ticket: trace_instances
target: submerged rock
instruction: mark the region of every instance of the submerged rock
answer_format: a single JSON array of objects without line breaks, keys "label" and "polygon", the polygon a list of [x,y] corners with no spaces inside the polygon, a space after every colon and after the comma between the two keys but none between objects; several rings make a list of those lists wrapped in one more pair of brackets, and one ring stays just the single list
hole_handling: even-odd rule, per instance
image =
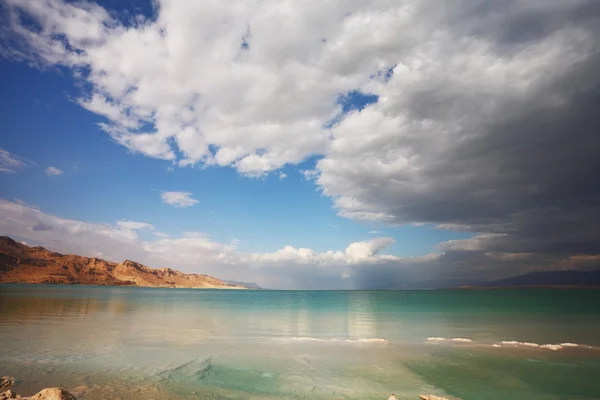
[{"label": "submerged rock", "polygon": [[79,397],[84,395],[90,388],[90,387],[86,385],[82,385],[77,387],[72,390],[72,394],[76,397]]},{"label": "submerged rock", "polygon": [[7,376],[2,376],[4,377],[0,377],[0,388],[6,388],[11,386],[15,384],[15,382],[14,378]]},{"label": "submerged rock", "polygon": [[191,379],[195,380],[205,378],[210,373],[212,366],[212,356],[209,356],[205,358],[196,358],[188,361],[173,368],[163,370],[156,375],[164,379],[171,380]]},{"label": "submerged rock", "polygon": [[446,398],[434,395],[419,395],[420,399],[423,400],[450,400]]},{"label": "submerged rock", "polygon": [[58,388],[48,388],[42,390],[36,394],[26,399],[33,400],[76,400],[76,397],[68,391]]}]

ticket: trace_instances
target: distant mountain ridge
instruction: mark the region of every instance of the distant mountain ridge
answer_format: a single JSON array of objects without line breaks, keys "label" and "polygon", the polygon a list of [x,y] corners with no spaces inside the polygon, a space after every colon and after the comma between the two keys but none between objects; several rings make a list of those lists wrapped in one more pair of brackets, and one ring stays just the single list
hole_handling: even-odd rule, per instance
[{"label": "distant mountain ridge", "polygon": [[50,251],[40,246],[32,247],[19,243],[6,236],[0,236],[0,283],[62,284],[74,284],[120,286],[164,287],[173,288],[210,288],[247,289],[242,285],[230,284],[211,276],[199,274],[188,274],[168,268],[154,269],[136,262],[127,260],[121,263],[110,262],[99,258],[62,254]]},{"label": "distant mountain ridge", "polygon": [[251,282],[243,282],[231,280],[225,280],[226,283],[232,285],[236,285],[243,286],[250,289],[261,289],[261,287],[255,283]]},{"label": "distant mountain ridge", "polygon": [[508,278],[487,283],[484,287],[533,287],[537,286],[541,287],[578,286],[600,286],[600,269],[591,271],[556,271],[534,272],[523,275]]}]

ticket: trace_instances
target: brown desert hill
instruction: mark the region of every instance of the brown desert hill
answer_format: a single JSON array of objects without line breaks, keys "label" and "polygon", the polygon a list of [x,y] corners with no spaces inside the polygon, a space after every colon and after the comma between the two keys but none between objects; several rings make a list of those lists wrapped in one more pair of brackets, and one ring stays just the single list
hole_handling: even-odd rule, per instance
[{"label": "brown desert hill", "polygon": [[188,274],[167,268],[154,269],[136,262],[127,260],[121,263],[116,263],[97,258],[62,254],[50,251],[40,246],[32,247],[19,243],[6,236],[0,236],[0,283],[62,284],[106,285],[111,286],[133,286],[183,288],[214,288],[245,289],[245,286],[228,284],[223,281],[207,275],[195,274]]}]

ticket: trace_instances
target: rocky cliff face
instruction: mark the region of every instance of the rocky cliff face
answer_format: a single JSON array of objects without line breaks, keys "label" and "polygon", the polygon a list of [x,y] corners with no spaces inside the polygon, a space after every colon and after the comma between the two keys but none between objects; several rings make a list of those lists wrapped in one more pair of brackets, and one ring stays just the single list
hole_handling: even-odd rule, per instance
[{"label": "rocky cliff face", "polygon": [[240,285],[231,285],[211,276],[196,274],[187,274],[167,268],[155,269],[146,266],[139,263],[127,260],[121,263],[115,263],[96,258],[85,257],[74,255],[66,255],[49,251],[42,247],[31,247],[16,242],[7,236],[0,236],[0,283],[69,284],[104,285],[186,288],[220,288],[245,289]]}]

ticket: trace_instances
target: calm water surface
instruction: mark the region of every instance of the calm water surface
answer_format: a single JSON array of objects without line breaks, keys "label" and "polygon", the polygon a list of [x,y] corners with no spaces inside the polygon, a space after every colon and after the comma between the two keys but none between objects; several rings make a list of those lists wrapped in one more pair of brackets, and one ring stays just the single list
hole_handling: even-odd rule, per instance
[{"label": "calm water surface", "polygon": [[[385,399],[393,392],[401,399],[416,399],[418,393],[432,393],[455,399],[600,399],[600,290],[397,291],[246,291],[7,285],[0,285],[0,375],[14,375],[19,381],[15,391],[29,395],[46,386],[62,386],[76,393],[79,399]],[[574,343],[555,350],[535,346]],[[530,345],[502,344],[502,340],[524,342]]]}]

